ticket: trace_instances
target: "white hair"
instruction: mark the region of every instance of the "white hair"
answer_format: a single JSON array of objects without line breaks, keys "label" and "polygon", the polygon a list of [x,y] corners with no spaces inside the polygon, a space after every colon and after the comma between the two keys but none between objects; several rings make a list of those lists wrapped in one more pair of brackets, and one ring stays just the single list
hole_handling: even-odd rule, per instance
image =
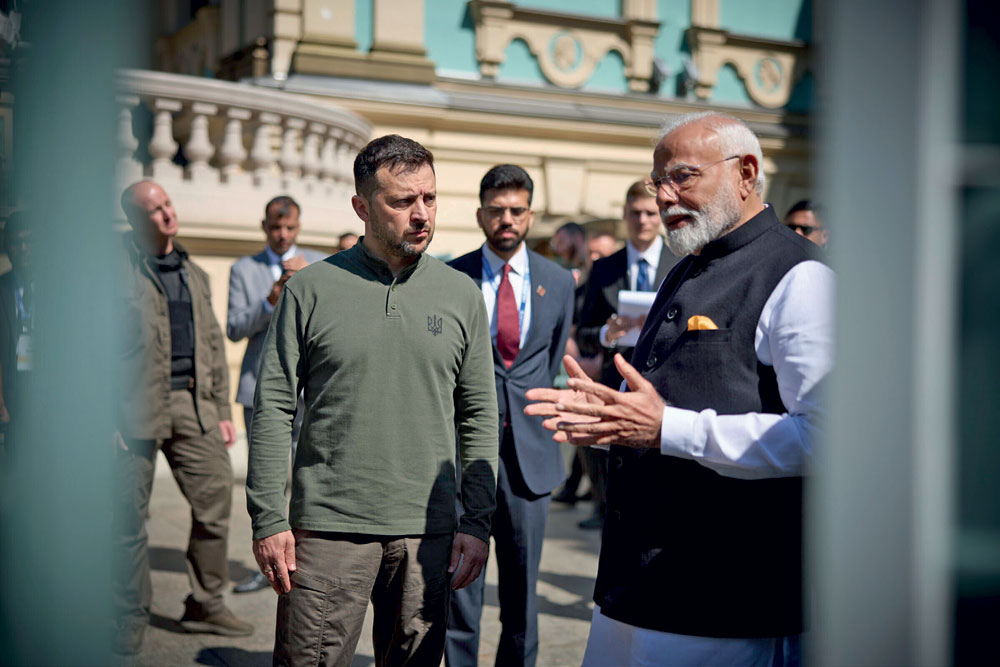
[{"label": "white hair", "polygon": [[758,171],[755,188],[758,195],[763,195],[765,179],[762,150],[758,138],[742,120],[729,115],[709,111],[679,115],[667,120],[661,128],[656,141],[657,145],[666,135],[693,123],[700,122],[715,133],[719,138],[721,151],[726,155],[754,155],[758,165]]}]

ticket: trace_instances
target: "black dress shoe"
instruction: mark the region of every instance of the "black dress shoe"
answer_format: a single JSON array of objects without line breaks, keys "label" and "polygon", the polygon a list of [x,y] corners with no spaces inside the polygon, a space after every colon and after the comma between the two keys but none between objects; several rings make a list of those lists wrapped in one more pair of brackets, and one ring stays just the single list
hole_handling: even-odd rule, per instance
[{"label": "black dress shoe", "polygon": [[246,593],[258,591],[266,588],[270,588],[270,583],[261,571],[256,573],[236,585],[233,590],[234,593]]},{"label": "black dress shoe", "polygon": [[553,501],[573,506],[578,500],[574,490],[573,492],[565,488],[551,498]]}]

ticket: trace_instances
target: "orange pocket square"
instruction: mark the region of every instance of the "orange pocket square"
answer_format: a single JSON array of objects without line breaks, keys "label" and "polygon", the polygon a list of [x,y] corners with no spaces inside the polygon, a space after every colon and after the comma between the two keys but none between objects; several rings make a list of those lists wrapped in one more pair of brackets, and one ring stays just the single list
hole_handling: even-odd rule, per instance
[{"label": "orange pocket square", "polygon": [[706,316],[698,315],[688,318],[687,328],[689,331],[696,330],[717,330],[718,328],[716,324],[711,319]]}]

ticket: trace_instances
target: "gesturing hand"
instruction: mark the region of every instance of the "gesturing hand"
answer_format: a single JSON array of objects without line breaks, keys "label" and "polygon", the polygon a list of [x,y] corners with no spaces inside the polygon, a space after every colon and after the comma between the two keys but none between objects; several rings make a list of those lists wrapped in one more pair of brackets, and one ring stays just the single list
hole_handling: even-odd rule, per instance
[{"label": "gesturing hand", "polygon": [[620,392],[590,380],[572,359],[566,358],[564,362],[569,373],[568,390],[530,389],[525,396],[530,400],[541,401],[525,407],[525,414],[544,416],[543,427],[555,431],[554,440],[576,445],[613,444],[642,448],[658,448],[664,403],[652,385],[620,355],[616,353],[614,360],[617,368],[627,383],[630,392]]}]

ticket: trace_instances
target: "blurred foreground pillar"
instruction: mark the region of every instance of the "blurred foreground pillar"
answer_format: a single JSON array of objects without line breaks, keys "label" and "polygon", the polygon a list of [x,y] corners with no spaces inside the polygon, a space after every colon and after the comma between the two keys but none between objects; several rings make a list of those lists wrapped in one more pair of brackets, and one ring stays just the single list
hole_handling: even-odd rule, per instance
[{"label": "blurred foreground pillar", "polygon": [[811,577],[817,594],[809,663],[821,665],[939,665],[951,662],[953,615],[955,404],[960,233],[958,146],[960,3],[930,0],[840,1],[819,3],[821,89],[816,101],[821,130],[820,200],[827,204],[833,263],[838,275],[837,364],[831,390],[828,439],[820,451],[817,480],[810,499]]},{"label": "blurred foreground pillar", "polygon": [[3,593],[0,626],[0,659],[4,664],[29,665],[109,664],[110,628],[112,450],[114,372],[113,340],[116,329],[113,300],[118,243],[112,228],[116,116],[114,76],[124,37],[136,34],[137,25],[128,22],[131,3],[34,1],[17,3],[23,14],[20,37],[27,43],[12,79],[14,98],[14,198],[33,234],[34,367],[18,403],[24,407],[12,417],[11,445],[2,464],[0,573]]}]

